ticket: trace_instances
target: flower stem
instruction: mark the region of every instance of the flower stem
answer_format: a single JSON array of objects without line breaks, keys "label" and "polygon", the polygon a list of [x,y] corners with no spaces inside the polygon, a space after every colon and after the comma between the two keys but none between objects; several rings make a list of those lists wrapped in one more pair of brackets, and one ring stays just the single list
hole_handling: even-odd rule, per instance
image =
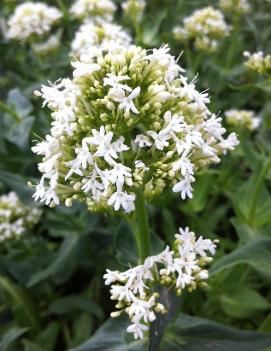
[{"label": "flower stem", "polygon": [[151,251],[150,234],[150,230],[149,226],[148,215],[145,202],[144,194],[142,190],[139,190],[136,195],[135,210],[136,216],[135,220],[130,222],[131,227],[134,234],[138,249],[139,255],[140,263],[143,263],[145,259],[149,256]]}]

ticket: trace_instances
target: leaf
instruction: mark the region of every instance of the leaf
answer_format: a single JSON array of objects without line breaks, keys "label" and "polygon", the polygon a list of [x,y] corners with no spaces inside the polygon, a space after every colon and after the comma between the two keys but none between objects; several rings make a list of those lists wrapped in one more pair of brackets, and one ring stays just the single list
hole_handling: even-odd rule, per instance
[{"label": "leaf", "polygon": [[13,283],[7,278],[0,276],[0,293],[2,293],[6,300],[9,308],[13,311],[14,317],[18,319],[19,323],[23,326],[27,326],[36,332],[39,330],[40,324],[38,313],[35,305],[29,293],[21,287]]},{"label": "leaf", "polygon": [[256,291],[246,287],[239,284],[235,284],[232,288],[230,292],[220,294],[221,307],[227,315],[236,318],[246,318],[254,315],[255,313],[266,310],[270,308],[270,304]]},{"label": "leaf", "polygon": [[39,345],[40,345],[43,351],[54,351],[57,342],[57,338],[60,331],[60,323],[58,322],[52,322],[36,337],[35,342]]},{"label": "leaf", "polygon": [[138,257],[136,243],[134,237],[134,236],[129,225],[124,221],[123,220],[120,224],[118,231],[115,237],[114,243],[114,247],[116,252],[116,256],[121,265],[127,266],[132,265],[137,265]]},{"label": "leaf", "polygon": [[147,24],[144,28],[142,42],[143,40],[144,45],[150,46],[154,48],[155,44],[159,44],[159,37],[157,34],[159,30],[160,26],[162,22],[166,17],[167,13],[167,9],[160,9],[158,13],[154,16],[153,15],[152,20],[149,20]]},{"label": "leaf", "polygon": [[140,341],[133,341],[129,343],[125,342],[126,336],[126,330],[129,324],[128,319],[124,316],[116,318],[111,318],[105,322],[103,326],[99,328],[95,334],[87,341],[81,345],[75,348],[68,350],[71,351],[147,351],[146,340]]},{"label": "leaf", "polygon": [[32,202],[31,197],[33,193],[33,191],[27,184],[27,179],[23,177],[20,175],[0,169],[0,181],[4,183],[5,185],[11,189],[12,189],[17,192],[20,197],[25,201],[29,203],[30,202]]},{"label": "leaf", "polygon": [[158,301],[164,305],[168,313],[162,314],[156,314],[156,320],[151,324],[150,331],[150,343],[148,351],[154,351],[158,350],[158,348],[162,340],[165,330],[170,322],[174,319],[179,312],[181,303],[181,298],[176,296],[175,291],[171,291],[163,287],[159,287],[161,288],[157,290],[160,296]]},{"label": "leaf", "polygon": [[214,351],[259,351],[263,350],[271,345],[271,333],[260,333],[252,331],[246,331],[233,328],[205,319],[181,314],[173,325],[168,329],[161,347],[161,351],[205,351],[209,350]]},{"label": "leaf", "polygon": [[259,272],[265,276],[270,279],[271,277],[271,238],[259,238],[255,240],[248,243],[243,246],[238,248],[229,254],[223,257],[214,263],[210,270],[210,277],[220,272],[225,269],[232,267],[238,264],[244,263],[249,265]]},{"label": "leaf", "polygon": [[34,117],[30,116],[29,117],[25,117],[22,121],[18,122],[12,120],[7,122],[9,125],[5,135],[6,139],[14,144],[20,148],[24,149],[28,149],[28,144],[30,132],[33,124],[34,122]]},{"label": "leaf", "polygon": [[103,318],[103,312],[100,306],[99,306],[93,302],[92,302],[90,298],[82,296],[83,295],[71,295],[53,301],[51,305],[49,307],[49,312],[61,315],[69,313],[78,310],[89,312],[99,318]]},{"label": "leaf", "polygon": [[16,88],[9,91],[8,96],[7,103],[12,106],[13,106],[17,114],[21,117],[25,117],[29,115],[32,112],[33,108],[32,104],[29,101],[22,93],[18,88]]},{"label": "leaf", "polygon": [[7,351],[9,347],[10,346],[29,329],[27,328],[23,328],[13,327],[13,328],[8,330],[5,334],[1,336],[0,346],[0,350],[3,351]]},{"label": "leaf", "polygon": [[32,286],[37,284],[46,279],[64,270],[69,272],[73,271],[74,266],[75,262],[74,262],[77,252],[79,245],[79,241],[80,237],[76,236],[68,236],[63,242],[61,246],[59,251],[56,255],[56,259],[46,268],[37,273],[33,276],[27,286]]}]

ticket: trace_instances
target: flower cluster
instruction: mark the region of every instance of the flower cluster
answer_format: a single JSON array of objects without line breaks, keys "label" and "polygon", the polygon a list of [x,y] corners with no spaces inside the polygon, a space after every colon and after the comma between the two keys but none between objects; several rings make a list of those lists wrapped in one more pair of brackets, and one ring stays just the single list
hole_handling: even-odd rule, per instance
[{"label": "flower cluster", "polygon": [[110,0],[76,0],[71,7],[70,10],[71,15],[80,20],[83,20],[90,17],[93,21],[94,19],[98,21],[102,19],[102,20],[111,21],[116,10],[116,5]]},{"label": "flower cluster", "polygon": [[263,51],[259,51],[251,54],[250,52],[246,51],[243,54],[247,61],[245,62],[245,66],[249,69],[253,71],[255,71],[261,74],[270,74],[271,70],[271,55],[264,55]]},{"label": "flower cluster", "polygon": [[223,38],[229,34],[230,28],[225,21],[223,14],[219,11],[210,6],[202,9],[197,10],[191,15],[187,17],[183,20],[184,26],[176,26],[173,31],[174,36],[177,41],[194,41],[194,44],[197,49],[209,52],[212,52],[216,50],[218,46],[219,40]]},{"label": "flower cluster", "polygon": [[134,210],[134,204],[137,191],[142,189],[149,200],[169,188],[181,194],[181,198],[192,197],[192,186],[197,171],[209,165],[220,161],[219,155],[233,149],[238,143],[235,133],[230,134],[227,138],[222,137],[226,131],[221,125],[221,118],[211,114],[206,105],[210,101],[207,92],[199,93],[195,87],[195,81],[189,82],[167,46],[147,51],[137,46],[126,48],[117,48],[108,53],[100,51],[100,55],[93,57],[84,55],[81,61],[72,62],[74,80],[64,79],[48,86],[43,86],[36,94],[42,96],[45,104],[52,110],[52,126],[50,135],[31,149],[36,153],[43,156],[43,161],[37,166],[43,175],[40,182],[36,187],[34,198],[52,206],[64,200],[67,206],[71,206],[73,198],[86,202],[91,211],[122,210],[128,213]]},{"label": "flower cluster", "polygon": [[185,229],[179,228],[179,233],[175,235],[176,239],[173,246],[173,251],[168,247],[161,253],[155,256],[148,257],[143,264],[130,269],[124,272],[114,271],[108,270],[104,277],[106,285],[111,285],[111,299],[117,301],[116,307],[119,311],[111,313],[111,317],[115,317],[126,311],[132,323],[128,328],[127,331],[134,334],[135,339],[143,338],[144,332],[149,329],[148,324],[156,319],[156,313],[166,313],[166,308],[159,300],[159,295],[155,290],[159,284],[165,286],[170,290],[175,290],[179,296],[182,290],[186,289],[190,291],[206,285],[205,281],[208,279],[208,272],[204,267],[213,260],[208,254],[215,255],[216,243],[208,239],[203,239],[201,235],[197,240],[194,233],[187,227]]},{"label": "flower cluster", "polygon": [[9,194],[0,196],[0,242],[13,238],[19,238],[28,229],[34,226],[39,220],[42,211],[36,208],[29,207],[23,204],[18,197],[16,193],[10,192]]},{"label": "flower cluster", "polygon": [[35,54],[42,56],[46,55],[49,53],[58,49],[60,45],[60,36],[58,33],[52,35],[45,41],[41,43],[33,43],[32,45],[32,49]]},{"label": "flower cluster", "polygon": [[225,12],[234,13],[238,15],[243,15],[249,13],[251,10],[251,6],[248,0],[220,0],[219,3],[220,8]]},{"label": "flower cluster", "polygon": [[136,22],[140,22],[146,6],[146,1],[144,0],[125,0],[121,5],[125,15],[127,18],[131,18],[132,20]]},{"label": "flower cluster", "polygon": [[121,26],[111,23],[101,21],[98,25],[92,22],[88,23],[82,24],[76,34],[71,47],[72,48],[71,52],[72,56],[74,56],[78,58],[82,55],[86,55],[90,56],[99,55],[101,49],[103,51],[109,52],[113,49],[123,47],[128,47],[132,41],[131,36],[123,30]]},{"label": "flower cluster", "polygon": [[231,125],[235,127],[242,127],[251,131],[252,131],[258,128],[261,122],[261,118],[257,116],[256,116],[254,111],[244,110],[240,110],[232,109],[225,112],[226,121]]},{"label": "flower cluster", "polygon": [[7,37],[11,39],[16,39],[20,41],[24,41],[28,40],[31,36],[41,36],[47,33],[51,30],[52,25],[56,23],[62,16],[61,12],[56,8],[40,2],[35,3],[28,1],[17,6],[15,12],[11,17],[8,22],[8,30]]}]

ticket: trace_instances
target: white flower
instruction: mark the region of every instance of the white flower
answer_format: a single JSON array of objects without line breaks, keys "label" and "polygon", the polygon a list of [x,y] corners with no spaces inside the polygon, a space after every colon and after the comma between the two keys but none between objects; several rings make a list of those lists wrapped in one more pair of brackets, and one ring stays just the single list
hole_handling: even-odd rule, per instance
[{"label": "white flower", "polygon": [[29,39],[32,35],[36,35],[41,36],[50,31],[53,24],[59,20],[62,16],[61,12],[56,8],[40,2],[33,2],[27,1],[17,6],[15,12],[11,17],[8,22],[8,28],[7,37],[11,39],[16,39],[21,41],[25,41]]},{"label": "white flower", "polygon": [[125,96],[117,97],[113,100],[120,103],[118,106],[119,111],[120,110],[124,110],[126,114],[130,112],[130,109],[133,113],[138,114],[139,112],[135,105],[133,101],[135,99],[139,96],[140,92],[140,87],[136,87],[128,96]]},{"label": "white flower", "polygon": [[153,138],[154,142],[155,145],[158,150],[162,150],[169,145],[169,144],[168,140],[170,139],[170,135],[168,134],[166,130],[163,130],[158,133],[157,133],[154,131],[148,131],[147,134],[151,137]]},{"label": "white flower", "polygon": [[152,144],[152,143],[149,138],[149,137],[142,134],[138,134],[135,139],[134,142],[136,144],[141,148],[147,146],[151,146]]},{"label": "white flower", "polygon": [[116,211],[117,211],[122,207],[124,211],[128,213],[134,210],[135,206],[134,204],[135,200],[135,195],[129,194],[125,192],[121,191],[116,191],[116,192],[112,194],[108,201],[108,205],[113,206],[115,210]]},{"label": "white flower", "polygon": [[206,255],[208,251],[214,256],[216,246],[210,239],[204,240],[201,236],[197,241],[194,233],[187,227],[185,229],[179,228],[180,234],[175,234],[174,250],[171,251],[169,247],[159,254],[152,256],[146,258],[143,264],[129,269],[123,272],[107,270],[104,276],[106,285],[111,285],[110,293],[111,299],[117,301],[116,308],[119,310],[111,316],[118,316],[122,311],[128,314],[132,324],[128,327],[127,331],[134,334],[135,339],[144,337],[144,332],[149,329],[149,324],[153,322],[157,317],[157,313],[166,313],[166,309],[162,304],[157,301],[156,286],[162,283],[178,293],[184,289],[193,290],[204,281],[208,278],[208,271],[205,269],[206,263],[212,259]]},{"label": "white flower", "polygon": [[182,180],[174,185],[173,190],[173,192],[180,192],[183,200],[187,198],[186,197],[192,198],[192,193],[193,189],[190,183],[194,181],[194,179],[192,176],[188,175]]},{"label": "white flower", "polygon": [[99,21],[101,19],[109,21],[112,20],[113,15],[116,9],[116,6],[112,1],[108,0],[76,0],[72,5],[70,9],[70,13],[76,18],[80,19],[84,19],[88,17],[92,17],[94,19]]},{"label": "white flower", "polygon": [[98,71],[102,68],[97,64],[91,63],[87,63],[76,61],[74,62],[72,62],[72,66],[76,68],[75,69],[73,72],[73,74],[74,78],[78,78],[90,75],[94,72]]},{"label": "white flower", "polygon": [[138,322],[134,322],[132,325],[128,326],[127,331],[129,333],[133,333],[135,339],[143,339],[144,335],[144,332],[148,330],[149,329],[148,326],[137,321]]}]

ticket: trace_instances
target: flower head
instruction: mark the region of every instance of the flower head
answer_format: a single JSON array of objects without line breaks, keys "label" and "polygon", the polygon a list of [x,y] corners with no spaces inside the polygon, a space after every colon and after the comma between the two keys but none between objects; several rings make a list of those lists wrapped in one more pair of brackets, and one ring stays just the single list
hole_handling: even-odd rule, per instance
[{"label": "flower head", "polygon": [[261,122],[261,121],[260,117],[256,116],[254,111],[244,110],[240,110],[232,109],[225,112],[226,121],[231,125],[235,127],[242,127],[251,131],[252,131],[258,128]]},{"label": "flower head", "polygon": [[164,251],[157,255],[148,257],[143,264],[129,269],[123,272],[107,270],[104,276],[105,284],[110,286],[111,299],[117,301],[116,307],[119,312],[113,312],[111,316],[116,316],[123,312],[127,312],[132,324],[127,328],[127,332],[133,333],[135,339],[143,339],[145,331],[149,329],[149,324],[155,320],[158,313],[166,313],[166,309],[164,305],[159,302],[158,295],[155,290],[160,284],[179,293],[184,289],[191,291],[198,287],[203,286],[208,278],[208,272],[205,268],[206,264],[212,260],[211,256],[215,255],[216,243],[208,239],[203,239],[201,236],[197,239],[194,233],[187,227],[185,229],[179,228],[179,233],[175,235],[175,240],[172,251],[168,246]]},{"label": "flower head", "polygon": [[101,50],[104,51],[109,52],[114,49],[122,47],[127,47],[131,44],[132,39],[129,34],[124,31],[120,26],[112,23],[101,21],[100,23],[96,23],[90,22],[82,24],[76,34],[71,46],[71,55],[80,58],[81,55],[88,56],[93,56],[101,54]]},{"label": "flower head", "polygon": [[146,0],[127,0],[123,2],[122,3],[121,5],[124,12],[124,15],[128,18],[132,19],[134,21],[139,22],[142,18],[146,5]]},{"label": "flower head", "polygon": [[264,51],[259,51],[251,54],[250,52],[246,51],[243,54],[246,59],[245,65],[249,70],[254,71],[261,74],[270,74],[271,70],[271,55],[264,55]]},{"label": "flower head", "polygon": [[8,22],[8,30],[7,37],[11,39],[16,39],[20,41],[25,41],[29,39],[32,35],[41,36],[47,33],[51,30],[52,25],[58,21],[62,16],[61,12],[56,8],[40,2],[33,2],[27,1],[17,6],[15,12],[11,17]]},{"label": "flower head", "polygon": [[0,196],[0,242],[10,239],[14,238],[19,239],[25,232],[36,224],[39,220],[41,214],[41,210],[24,205],[20,200],[15,192],[11,192],[7,194]]},{"label": "flower head", "polygon": [[251,6],[248,0],[220,0],[219,3],[220,8],[225,12],[234,13],[239,15],[243,15],[249,13],[251,10]]},{"label": "flower head", "polygon": [[82,20],[88,18],[99,21],[102,20],[111,21],[113,18],[114,13],[116,9],[116,5],[110,0],[76,0],[73,4],[70,9],[70,13],[76,18]]},{"label": "flower head", "polygon": [[108,210],[131,212],[134,208],[134,203],[138,189],[143,189],[146,197],[150,199],[171,188],[175,192],[179,192],[182,198],[192,197],[192,185],[198,171],[209,164],[219,162],[219,155],[234,147],[238,142],[234,135],[228,139],[222,138],[226,131],[221,125],[221,119],[210,113],[207,106],[209,99],[207,92],[200,93],[195,86],[195,80],[189,83],[184,75],[184,71],[170,54],[167,46],[157,49],[147,51],[139,47],[133,46],[126,48],[116,48],[109,52],[100,51],[99,55],[83,57],[79,60],[72,63],[74,69],[73,80],[64,79],[48,86],[42,86],[41,91],[35,94],[42,96],[45,104],[52,110],[52,129],[47,138],[32,149],[35,152],[44,156],[39,168],[43,175],[34,195],[35,199],[39,199],[48,204],[53,205],[63,202],[70,205],[73,198],[85,202],[91,211]]},{"label": "flower head", "polygon": [[230,28],[225,21],[223,14],[219,11],[210,6],[194,11],[193,14],[183,19],[183,26],[176,26],[173,31],[174,36],[176,40],[181,41],[188,41],[193,40],[196,48],[204,51],[211,52],[215,51],[217,48],[220,40],[229,34]]}]

